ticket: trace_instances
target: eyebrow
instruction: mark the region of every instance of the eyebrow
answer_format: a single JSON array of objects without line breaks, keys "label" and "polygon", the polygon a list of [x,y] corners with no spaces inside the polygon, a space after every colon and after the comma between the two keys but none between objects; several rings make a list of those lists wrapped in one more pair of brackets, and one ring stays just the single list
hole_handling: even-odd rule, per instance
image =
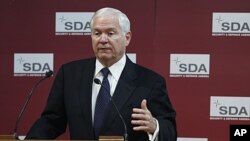
[{"label": "eyebrow", "polygon": [[119,31],[115,28],[107,28],[102,30],[98,28],[93,28],[92,32],[93,31],[103,32],[101,31],[107,32],[112,31],[117,32]]}]

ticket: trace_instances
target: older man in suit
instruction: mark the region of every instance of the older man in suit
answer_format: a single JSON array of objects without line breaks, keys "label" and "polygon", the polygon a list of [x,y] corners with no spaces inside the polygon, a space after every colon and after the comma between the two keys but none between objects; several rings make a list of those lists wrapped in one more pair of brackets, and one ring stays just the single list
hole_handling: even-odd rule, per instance
[{"label": "older man in suit", "polygon": [[[91,34],[93,50],[96,57],[92,58],[75,61],[62,65],[57,74],[49,96],[47,104],[40,118],[35,123],[27,134],[26,139],[54,139],[66,131],[67,124],[70,132],[70,138],[76,140],[95,140],[101,135],[124,135],[124,125],[116,109],[118,109],[125,122],[129,141],[145,141],[149,140],[154,141],[175,141],[177,133],[175,119],[176,115],[169,98],[167,94],[165,79],[156,73],[148,69],[133,63],[130,60],[126,55],[126,48],[129,44],[132,36],[130,29],[130,22],[127,16],[119,10],[112,8],[102,8],[95,13],[91,21]],[[96,78],[100,83],[94,81]]]}]

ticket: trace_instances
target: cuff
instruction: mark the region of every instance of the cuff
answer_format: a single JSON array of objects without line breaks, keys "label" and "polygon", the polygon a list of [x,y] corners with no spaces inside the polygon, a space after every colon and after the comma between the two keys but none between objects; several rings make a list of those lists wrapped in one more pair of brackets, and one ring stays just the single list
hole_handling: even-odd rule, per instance
[{"label": "cuff", "polygon": [[158,120],[154,118],[157,124],[156,129],[154,133],[155,134],[148,133],[149,141],[157,141],[158,136],[159,132],[159,125]]}]

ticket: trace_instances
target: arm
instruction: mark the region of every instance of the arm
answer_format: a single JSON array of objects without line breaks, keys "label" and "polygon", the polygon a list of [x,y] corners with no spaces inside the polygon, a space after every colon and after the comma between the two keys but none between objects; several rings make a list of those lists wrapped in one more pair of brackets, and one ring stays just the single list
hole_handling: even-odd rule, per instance
[{"label": "arm", "polygon": [[135,131],[144,131],[150,134],[154,134],[154,133],[156,129],[156,121],[153,119],[156,118],[159,124],[159,128],[158,141],[176,141],[176,133],[175,112],[173,109],[170,101],[167,94],[165,81],[164,78],[160,78],[156,80],[153,87],[149,98],[148,99],[148,105],[146,101],[147,100],[143,100],[141,104],[141,108],[135,108],[134,107],[132,116],[133,120],[131,122],[133,125],[137,125],[133,128]]},{"label": "arm", "polygon": [[27,134],[26,139],[54,139],[60,135],[65,132],[67,123],[65,115],[64,107],[63,88],[63,69],[61,68],[58,73],[53,84],[50,94],[48,98],[47,104],[41,116],[34,124]]}]

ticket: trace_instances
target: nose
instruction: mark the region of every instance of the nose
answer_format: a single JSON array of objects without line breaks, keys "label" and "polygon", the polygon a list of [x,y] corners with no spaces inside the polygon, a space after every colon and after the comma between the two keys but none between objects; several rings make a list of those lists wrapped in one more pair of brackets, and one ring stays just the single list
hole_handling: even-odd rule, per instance
[{"label": "nose", "polygon": [[108,36],[106,34],[102,34],[100,37],[100,42],[104,44],[106,44],[108,41]]}]

